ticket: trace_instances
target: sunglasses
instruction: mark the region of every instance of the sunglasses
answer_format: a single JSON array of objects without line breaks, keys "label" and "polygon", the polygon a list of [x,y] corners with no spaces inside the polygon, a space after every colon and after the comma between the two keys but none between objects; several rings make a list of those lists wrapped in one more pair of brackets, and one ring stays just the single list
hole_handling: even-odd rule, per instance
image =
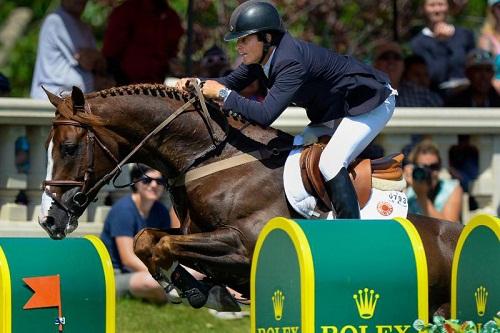
[{"label": "sunglasses", "polygon": [[429,164],[417,164],[417,166],[421,168],[425,168],[429,169],[433,171],[438,171],[442,168],[441,167],[440,163],[436,162],[437,163]]},{"label": "sunglasses", "polygon": [[154,178],[145,176],[139,180],[143,184],[148,185],[152,183],[154,180],[158,185],[162,186],[165,186],[167,183],[166,179],[162,177],[160,178]]}]

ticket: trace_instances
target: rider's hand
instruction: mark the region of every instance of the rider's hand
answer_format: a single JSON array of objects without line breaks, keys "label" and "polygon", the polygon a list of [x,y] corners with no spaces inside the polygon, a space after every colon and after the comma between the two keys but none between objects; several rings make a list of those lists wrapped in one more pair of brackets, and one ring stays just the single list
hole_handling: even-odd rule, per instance
[{"label": "rider's hand", "polygon": [[216,81],[212,80],[209,80],[205,81],[203,86],[202,88],[202,92],[205,97],[215,99],[219,98],[219,92],[222,88],[226,87],[225,86]]},{"label": "rider's hand", "polygon": [[190,80],[194,80],[196,78],[182,78],[178,80],[176,84],[176,88],[181,91],[191,91],[190,87],[189,89],[190,84]]}]

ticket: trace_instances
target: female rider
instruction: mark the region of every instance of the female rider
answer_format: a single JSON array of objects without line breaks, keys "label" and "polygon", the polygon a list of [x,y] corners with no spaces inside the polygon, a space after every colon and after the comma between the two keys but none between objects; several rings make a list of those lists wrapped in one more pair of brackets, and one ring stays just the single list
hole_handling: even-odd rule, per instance
[{"label": "female rider", "polygon": [[[338,218],[359,219],[360,215],[356,194],[347,170],[349,163],[356,158],[384,127],[393,114],[397,91],[392,88],[386,75],[348,56],[340,55],[327,49],[293,38],[284,28],[279,14],[276,8],[268,2],[251,0],[238,6],[231,15],[229,31],[225,36],[226,41],[237,39],[237,50],[243,61],[241,65],[227,76],[206,81],[201,90],[206,97],[220,99],[224,109],[230,109],[248,119],[264,126],[269,126],[291,103],[305,108],[311,124],[307,127],[328,129],[333,135],[323,152],[320,161],[319,168],[326,181],[326,188]],[[236,93],[257,79],[261,79],[267,85],[268,93],[263,101],[250,100]],[[186,89],[189,83],[185,77],[177,82],[178,89]],[[342,119],[340,123],[333,120]]]}]

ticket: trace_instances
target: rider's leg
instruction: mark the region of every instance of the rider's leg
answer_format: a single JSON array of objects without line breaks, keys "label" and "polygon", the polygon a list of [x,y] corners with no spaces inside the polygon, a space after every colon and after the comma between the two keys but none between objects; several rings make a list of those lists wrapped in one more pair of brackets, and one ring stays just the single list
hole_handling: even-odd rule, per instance
[{"label": "rider's leg", "polygon": [[338,218],[344,218],[359,219],[360,215],[356,194],[347,170],[348,165],[358,156],[385,126],[393,114],[395,105],[395,90],[382,104],[370,112],[357,116],[343,118],[323,152],[320,159],[319,166],[321,172],[326,181],[326,189],[329,195]]}]

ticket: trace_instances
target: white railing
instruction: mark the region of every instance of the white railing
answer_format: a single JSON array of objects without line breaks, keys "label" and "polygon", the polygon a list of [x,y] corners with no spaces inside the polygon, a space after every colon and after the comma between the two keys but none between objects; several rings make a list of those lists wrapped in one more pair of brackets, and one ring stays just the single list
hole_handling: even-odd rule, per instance
[{"label": "white railing", "polygon": [[[46,159],[44,147],[55,109],[49,102],[22,98],[0,98],[0,171],[0,234],[4,234],[5,230],[2,225],[6,220],[23,221],[32,220],[40,200],[40,185],[45,176]],[[486,206],[492,211],[496,211],[500,202],[500,108],[398,108],[388,125],[376,141],[385,148],[386,153],[397,152],[410,141],[411,134],[430,134],[441,150],[445,167],[448,160],[447,152],[450,146],[457,142],[457,134],[470,134],[475,145],[480,148],[480,176],[474,184],[472,191],[480,200],[481,206]],[[298,133],[308,122],[303,109],[291,107],[272,125],[290,133]],[[14,160],[15,153],[14,146],[16,138],[25,135],[30,143],[30,155],[31,169],[27,175],[17,173]],[[116,197],[122,195],[123,191],[116,192],[108,185],[100,195],[98,202],[92,205],[83,220],[100,221],[105,214],[102,204],[106,192],[110,192]],[[26,207],[18,207],[12,204],[16,195],[20,189],[25,190],[31,203]]]}]

